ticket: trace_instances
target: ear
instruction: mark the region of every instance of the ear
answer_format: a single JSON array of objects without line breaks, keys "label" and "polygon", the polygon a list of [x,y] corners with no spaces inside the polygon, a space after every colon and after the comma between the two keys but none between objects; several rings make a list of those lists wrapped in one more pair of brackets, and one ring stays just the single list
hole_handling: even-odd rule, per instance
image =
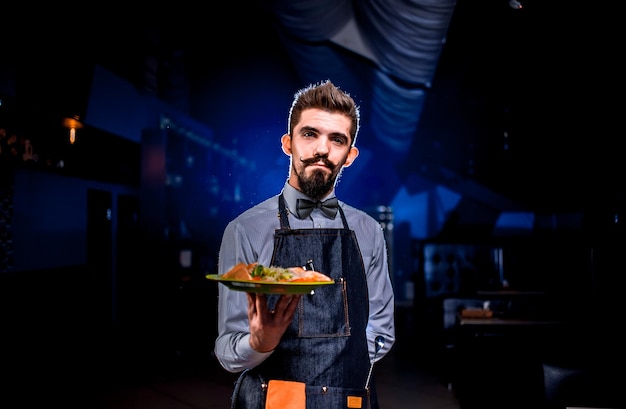
[{"label": "ear", "polygon": [[359,152],[358,148],[354,147],[351,147],[343,167],[349,167],[358,156]]},{"label": "ear", "polygon": [[286,155],[291,156],[292,152],[291,149],[291,138],[289,134],[284,134],[281,138],[281,146],[283,151]]}]

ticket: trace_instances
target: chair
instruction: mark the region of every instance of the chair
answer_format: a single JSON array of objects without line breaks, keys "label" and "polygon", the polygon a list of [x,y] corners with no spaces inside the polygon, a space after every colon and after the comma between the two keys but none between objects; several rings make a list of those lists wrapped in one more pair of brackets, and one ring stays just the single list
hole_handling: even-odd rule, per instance
[{"label": "chair", "polygon": [[585,407],[592,408],[626,408],[626,401],[618,388],[623,386],[618,379],[623,368],[618,368],[611,369],[596,365],[569,364],[543,363],[545,409],[564,409],[572,407],[581,408]]}]

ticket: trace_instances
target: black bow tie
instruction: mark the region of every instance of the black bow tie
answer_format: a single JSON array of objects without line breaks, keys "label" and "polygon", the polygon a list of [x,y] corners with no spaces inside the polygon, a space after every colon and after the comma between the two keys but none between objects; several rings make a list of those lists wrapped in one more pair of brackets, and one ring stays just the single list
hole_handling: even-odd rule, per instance
[{"label": "black bow tie", "polygon": [[336,197],[332,197],[324,201],[325,202],[317,201],[317,202],[305,199],[298,199],[297,201],[296,210],[298,218],[303,219],[309,216],[314,208],[318,208],[322,210],[325,214],[327,216],[334,219],[338,210],[338,201]]}]

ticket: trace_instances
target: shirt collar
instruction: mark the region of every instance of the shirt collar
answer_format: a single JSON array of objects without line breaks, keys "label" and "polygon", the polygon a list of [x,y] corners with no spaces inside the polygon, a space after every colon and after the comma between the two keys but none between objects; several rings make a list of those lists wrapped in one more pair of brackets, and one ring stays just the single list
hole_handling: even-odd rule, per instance
[{"label": "shirt collar", "polygon": [[[296,189],[287,182],[286,181],[282,191],[284,197],[287,208],[290,209],[290,213],[297,217],[295,212],[297,200],[300,199],[305,199],[312,200],[312,199]],[[335,188],[326,196],[321,199],[322,201],[335,196]]]}]

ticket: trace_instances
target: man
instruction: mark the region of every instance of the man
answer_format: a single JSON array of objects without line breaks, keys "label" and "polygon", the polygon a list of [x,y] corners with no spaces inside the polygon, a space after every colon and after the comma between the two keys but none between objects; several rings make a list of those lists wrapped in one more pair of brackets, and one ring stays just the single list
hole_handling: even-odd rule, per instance
[{"label": "man", "polygon": [[[306,87],[296,92],[290,111],[287,134],[281,137],[282,151],[291,158],[289,176],[281,192],[244,212],[228,224],[224,232],[219,254],[218,273],[223,274],[240,262],[284,267],[307,266],[331,277],[336,283],[321,287],[306,295],[269,295],[235,291],[219,285],[218,332],[214,352],[221,365],[230,372],[241,372],[232,397],[233,408],[270,408],[277,397],[297,408],[379,408],[371,373],[372,365],[387,353],[395,341],[394,298],[389,273],[387,249],[381,225],[366,213],[336,199],[335,186],[342,170],[352,164],[359,152],[355,145],[360,119],[359,109],[352,98],[328,80]],[[308,200],[317,203],[311,206],[302,206]],[[330,209],[321,204],[329,199]]]}]

